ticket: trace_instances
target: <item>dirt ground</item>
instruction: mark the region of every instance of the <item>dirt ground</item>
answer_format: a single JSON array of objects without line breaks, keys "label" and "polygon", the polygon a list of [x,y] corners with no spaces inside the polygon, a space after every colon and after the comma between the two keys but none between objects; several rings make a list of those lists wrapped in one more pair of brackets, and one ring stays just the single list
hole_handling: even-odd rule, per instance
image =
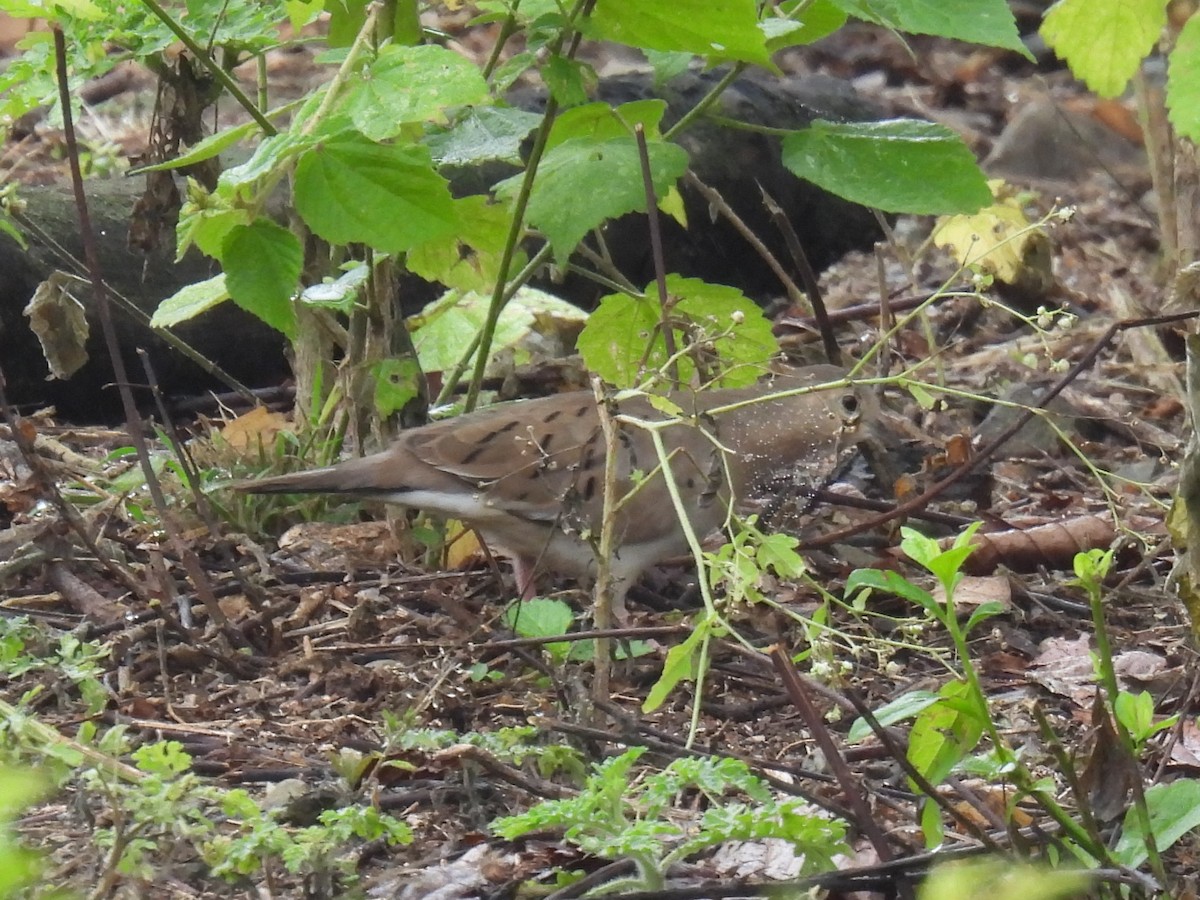
[{"label": "dirt ground", "polygon": [[[133,576],[131,586],[79,545],[0,425],[0,559],[32,541],[46,552],[2,576],[3,615],[97,638],[113,649],[101,668],[112,697],[96,721],[124,725],[134,741],[179,740],[202,780],[264,797],[285,789],[296,823],[312,822],[312,811],[367,798],[414,829],[411,845],[358,845],[355,866],[370,897],[508,897],[521,882],[562,870],[597,871],[606,864],[549,834],[507,843],[489,833],[488,824],[559,790],[535,770],[422,729],[468,734],[532,725],[539,745],[573,747],[589,759],[644,745],[655,765],[696,752],[737,756],[771,777],[772,788],[839,809],[846,801],[809,729],[762,649],[778,643],[798,655],[812,696],[894,850],[919,874],[927,869],[912,793],[892,750],[875,739],[846,743],[856,698],[873,710],[904,692],[947,684],[954,666],[946,635],[900,599],[875,594],[863,608],[823,602],[855,567],[882,566],[922,579],[897,553],[894,522],[821,547],[819,537],[868,520],[869,510],[796,501],[775,522],[810,543],[807,578],[765,585],[777,607],[749,606],[729,612],[742,638],[717,641],[701,695],[689,681],[652,714],[640,709],[699,600],[688,564],[664,566],[633,592],[630,639],[644,640],[647,653],[616,665],[608,703],[592,702],[590,663],[556,661],[538,642],[515,640],[500,617],[514,589],[504,564],[494,572],[477,554],[459,569],[417,556],[397,564],[393,534],[381,523],[314,526],[292,535],[286,548],[260,547],[225,524],[210,530],[193,514],[188,535],[228,625],[216,636],[183,563],[154,527],[139,520],[116,486],[121,459],[103,464],[85,518],[103,523],[101,547]],[[1062,769],[1036,718],[1043,714],[1081,770],[1107,778],[1092,717],[1094,631],[1085,595],[1071,580],[1076,549],[1118,547],[1117,564],[1103,597],[1119,673],[1126,689],[1150,691],[1158,713],[1183,716],[1141,760],[1147,779],[1194,774],[1200,751],[1189,619],[1167,581],[1174,557],[1163,525],[1186,441],[1180,333],[1150,328],[1119,331],[1054,404],[910,525],[939,538],[978,518],[994,537],[961,588],[960,603],[1002,602],[1006,610],[972,635],[972,653],[1004,735],[1034,769],[1062,786]],[[908,497],[1003,430],[1013,415],[994,398],[1030,404],[1119,321],[1164,311],[1154,198],[1130,103],[1097,103],[1059,67],[951,43],[917,39],[911,54],[896,37],[856,27],[784,60],[787,71],[840,77],[896,114],[923,116],[956,128],[993,173],[1026,192],[1021,199],[1034,216],[1071,207],[1072,215],[1050,226],[1050,281],[947,296],[891,339],[897,367],[928,359],[921,377],[953,388],[925,408],[898,390],[887,398],[925,441],[901,459]],[[924,245],[933,222],[907,216],[894,225],[894,243],[844,259],[820,277],[830,305],[840,309],[967,284],[945,255]],[[24,817],[19,831],[50,858],[49,882],[89,893],[106,862],[91,833],[111,815],[102,797],[74,784]],[[181,897],[251,895],[211,878],[182,847],[162,849],[145,878],[116,878],[112,896]],[[698,858],[673,873],[672,886],[738,885],[795,873],[760,845]],[[85,715],[58,673],[8,675],[2,697],[11,704],[38,683],[49,687],[31,707],[43,722],[72,737]],[[116,135],[121,154],[135,153],[153,86],[138,72],[121,98],[94,108],[95,131]],[[128,440],[105,429],[36,421],[41,438],[96,460]],[[997,782],[962,776],[945,789],[952,802],[1003,811],[1007,797]],[[22,177],[40,179],[56,169],[53,129],[43,123],[26,140]],[[851,498],[893,499],[859,463],[829,487]],[[1196,869],[1194,841],[1184,839],[1168,853],[1168,866],[1184,883]],[[867,347],[879,333],[874,321],[860,315],[842,330],[843,346]],[[305,83],[305,53],[273,61],[273,76]],[[799,343],[807,330],[797,310],[784,310],[776,321],[783,340]],[[1030,844],[1046,843],[1051,826],[1032,809],[1019,811]],[[847,869],[881,862],[865,837],[854,833]],[[302,878],[283,875],[259,896],[303,896]],[[588,597],[564,582],[548,586],[582,613]],[[947,849],[971,852],[976,838],[958,828],[947,833]],[[374,764],[346,783],[346,759],[353,753]],[[1031,327],[1050,308],[1070,312],[1041,329]],[[804,624],[828,607],[828,631]]]}]

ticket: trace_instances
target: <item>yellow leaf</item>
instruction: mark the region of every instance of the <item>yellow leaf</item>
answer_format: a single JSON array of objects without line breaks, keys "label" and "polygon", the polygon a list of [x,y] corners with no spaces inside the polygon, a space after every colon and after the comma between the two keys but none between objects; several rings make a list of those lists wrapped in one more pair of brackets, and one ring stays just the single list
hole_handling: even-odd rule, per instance
[{"label": "yellow leaf", "polygon": [[1030,223],[1017,199],[1011,196],[1002,196],[1003,183],[993,181],[992,186],[997,202],[973,215],[941,217],[933,234],[934,245],[948,250],[962,266],[978,268],[1005,283],[1014,285],[1034,279],[1039,282],[1051,280],[1049,240],[1044,228]]}]

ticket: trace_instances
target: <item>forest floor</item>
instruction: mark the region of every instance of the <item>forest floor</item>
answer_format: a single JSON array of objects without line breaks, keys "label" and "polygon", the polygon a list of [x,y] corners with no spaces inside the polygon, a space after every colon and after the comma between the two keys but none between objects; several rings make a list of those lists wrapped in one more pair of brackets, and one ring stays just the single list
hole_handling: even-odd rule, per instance
[{"label": "forest floor", "polygon": [[[104,460],[88,479],[87,523],[104,522],[99,550],[120,563],[114,569],[72,543],[71,530],[0,425],[0,561],[31,544],[42,551],[17,569],[0,562],[4,644],[23,660],[41,645],[57,664],[0,670],[6,704],[40,687],[26,709],[67,739],[86,721],[122,726],[130,743],[177,740],[192,758],[188,771],[207,789],[244,788],[297,826],[314,824],[317,812],[368,800],[412,828],[411,844],[358,843],[350,864],[368,897],[507,897],[533,878],[553,886],[555,871],[596,873],[609,863],[550,830],[511,842],[494,835],[490,822],[578,788],[577,769],[631,747],[649,747],[639,765],[710,755],[743,759],[777,791],[856,818],[852,803],[765,650],[775,644],[791,650],[809,693],[898,864],[833,891],[880,889],[929,869],[918,806],[893,744],[847,738],[860,703],[873,710],[910,691],[939,691],[960,671],[947,634],[913,603],[876,592],[864,604],[841,598],[844,579],[855,568],[887,567],[932,590],[933,579],[898,558],[894,523],[806,553],[809,573],[793,581],[766,579],[770,603],[728,609],[736,633],[713,641],[704,682],[684,680],[653,713],[642,708],[699,601],[692,566],[663,566],[631,596],[630,658],[616,663],[608,700],[593,698],[590,663],[511,632],[502,616],[513,594],[510,576],[475,559],[455,568],[404,551],[385,523],[310,524],[256,559],[256,541],[195,517],[188,533],[227,625],[215,631],[178,556],[121,486],[125,456]],[[1072,811],[1089,806],[1106,829],[1129,805],[1128,767],[1114,751],[1110,726],[1094,719],[1096,634],[1086,592],[1076,583],[1071,558],[1082,548],[1118,549],[1101,600],[1123,689],[1150,692],[1157,713],[1182,718],[1148,744],[1137,766],[1146,782],[1193,774],[1200,764],[1195,671],[1188,616],[1167,581],[1174,558],[1164,524],[1186,444],[1179,333],[1132,328],[1114,335],[1050,408],[988,458],[960,490],[908,524],[938,539],[979,518],[994,539],[957,590],[960,611],[998,602],[1004,610],[970,634],[970,654],[1004,737]],[[1049,224],[1049,267],[1038,284],[946,295],[891,339],[898,361],[932,360],[920,377],[952,389],[922,409],[910,391],[889,398],[928,443],[908,465],[917,486],[1006,427],[1013,411],[993,399],[1030,405],[1119,321],[1164,311],[1167,292],[1158,280],[1159,225],[1131,105],[1096,102],[1060,68],[942,41],[916,40],[911,54],[896,37],[852,28],[785,60],[787,71],[840,77],[892,113],[932,118],[958,130],[992,172],[1024,192],[1019,199],[1032,218],[1071,208],[1071,217]],[[167,815],[143,836],[154,845],[142,872],[116,875],[97,833],[119,830],[134,789],[103,779],[69,786],[19,819],[19,833],[48,857],[47,884],[130,897],[217,897],[252,893],[212,877]],[[933,220],[902,216],[892,244],[847,257],[821,275],[829,305],[842,308],[968,284],[943,254],[925,245]],[[1021,826],[1021,852],[1059,840],[1043,809],[993,776],[961,772],[942,789],[963,818],[947,827],[945,854],[978,852],[980,828],[1008,847],[999,819]],[[673,888],[745,885],[797,876],[801,863],[772,843],[752,841],[691,859],[670,872]],[[95,461],[128,443],[118,432],[40,418],[35,427],[47,454],[61,447]],[[808,539],[864,521],[869,512],[820,504],[776,525]],[[257,896],[343,895],[316,875],[297,876],[277,868]],[[857,821],[841,869],[867,869],[886,860]],[[848,495],[886,496],[860,465],[829,487]],[[1184,887],[1200,846],[1184,839],[1167,853],[1168,868]],[[68,664],[64,633],[103,644],[107,658]],[[90,714],[79,688],[84,670],[109,690],[101,712]],[[53,130],[44,124],[26,154],[46,153],[41,175],[53,170]],[[123,152],[136,142],[142,97],[119,122]],[[860,320],[843,332],[845,346],[869,346],[879,329]],[[803,341],[798,310],[782,311],[776,329],[787,342]],[[686,831],[704,806],[697,792],[668,818]],[[305,54],[275,60],[277,77],[303,79]],[[553,594],[582,613],[590,598],[568,584]],[[77,475],[63,475],[59,487],[80,498]],[[1063,758],[1080,773],[1073,786],[1064,777]],[[154,92],[140,75],[129,91]],[[1023,114],[1029,131],[1007,130]]]}]

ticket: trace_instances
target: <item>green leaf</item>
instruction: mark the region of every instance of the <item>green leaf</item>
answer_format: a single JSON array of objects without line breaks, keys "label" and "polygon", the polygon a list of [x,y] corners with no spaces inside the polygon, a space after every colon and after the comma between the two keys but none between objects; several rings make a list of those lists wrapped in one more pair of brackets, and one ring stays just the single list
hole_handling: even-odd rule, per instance
[{"label": "green leaf", "polygon": [[800,541],[791,535],[783,534],[762,535],[759,539],[756,557],[759,567],[764,571],[770,570],[782,578],[797,578],[803,575],[806,567],[803,558],[795,551]]},{"label": "green leaf", "polygon": [[[672,274],[666,277],[668,295],[676,301],[671,308],[671,317],[679,332],[695,340],[712,343],[712,350],[730,371],[720,384],[732,387],[753,383],[765,363],[778,351],[770,323],[758,306],[735,288],[713,284]],[[602,298],[576,343],[587,367],[612,384],[628,386],[638,383],[646,374],[664,366],[669,356],[660,328],[661,318],[657,299],[630,297],[618,294]],[[694,364],[686,357],[680,360],[680,377],[686,382],[695,372]]]},{"label": "green leaf", "polygon": [[1170,120],[1176,131],[1196,143],[1200,141],[1200,16],[1193,15],[1184,24],[1169,57],[1166,99]]},{"label": "green leaf", "polygon": [[105,17],[105,10],[90,0],[54,0],[52,6],[56,12],[60,11],[74,18],[92,21],[98,21]]},{"label": "green leaf", "polygon": [[1018,862],[1014,858],[996,858],[936,863],[933,871],[921,886],[919,893],[921,900],[976,900],[985,896],[993,900],[1061,900],[1088,895],[1092,880],[1086,871],[1072,871],[1065,869],[1051,869],[1043,865],[1031,865]]},{"label": "green leaf", "polygon": [[139,173],[159,171],[175,169],[196,164],[216,156],[233,146],[240,143],[259,131],[258,122],[250,121],[209,136],[197,143],[189,150],[174,159],[138,168]]},{"label": "green leaf", "polygon": [[0,234],[8,235],[22,250],[27,249],[27,243],[24,237],[14,223],[10,220],[2,209],[0,209]]},{"label": "green leaf", "polygon": [[540,124],[542,116],[520,109],[485,106],[468,110],[448,128],[431,132],[424,141],[431,151],[435,162],[440,166],[472,166],[486,161],[497,160],[521,164],[520,147],[527,135]]},{"label": "green leaf", "polygon": [[306,25],[312,22],[324,9],[324,0],[284,0],[284,8],[287,14],[292,29],[297,32]]},{"label": "green leaf", "polygon": [[783,164],[796,175],[848,200],[892,212],[930,215],[973,212],[992,202],[992,193],[970,150],[958,135],[944,126],[913,120],[899,119],[868,123],[836,123],[819,120],[806,129],[788,134],[783,141]]},{"label": "green leaf", "polygon": [[669,650],[659,679],[649,691],[642,707],[643,713],[649,713],[658,709],[679,683],[686,680],[695,680],[699,673],[700,653],[709,638],[714,622],[710,616],[706,615],[697,623],[692,632],[686,639]]},{"label": "green leaf", "polygon": [[315,233],[334,244],[363,242],[388,253],[397,253],[454,231],[460,225],[446,181],[434,171],[428,149],[420,146],[379,146],[350,131],[326,140],[302,156],[296,170],[294,195],[298,211]]},{"label": "green leaf", "polygon": [[402,46],[390,45],[383,48],[378,57],[356,76],[344,100],[344,108],[360,131],[374,140],[381,141],[396,136],[409,123],[429,121],[443,123],[447,121],[446,110],[452,107],[466,106],[482,102],[488,97],[488,88],[477,66],[453,51],[436,45]]},{"label": "green leaf", "polygon": [[656,88],[660,88],[670,81],[688,70],[695,56],[691,53],[642,49],[654,72],[654,81]]},{"label": "green leaf", "polygon": [[976,533],[982,525],[981,520],[972,523],[956,536],[951,547],[943,549],[938,542],[907,526],[901,528],[901,550],[913,560],[925,568],[938,579],[946,593],[948,601],[952,599],[953,590],[961,576],[962,565],[976,548],[973,541]]},{"label": "green leaf", "polygon": [[865,588],[884,591],[894,594],[917,604],[927,611],[933,612],[937,610],[938,604],[930,593],[906,580],[898,572],[867,569],[853,571],[847,580],[844,591],[846,598]]},{"label": "green leaf", "polygon": [[1137,741],[1149,729],[1153,722],[1154,703],[1153,699],[1148,692],[1143,691],[1137,694],[1121,691],[1114,702],[1114,713],[1117,719]]},{"label": "green leaf", "polygon": [[[560,264],[564,264],[585,233],[612,217],[646,209],[638,150],[633,135],[598,142],[585,139],[569,140],[547,152],[538,171],[528,206],[528,221],[546,235]],[[648,145],[651,174],[656,193],[661,197],[687,169],[687,153],[678,145],[651,140]],[[510,200],[519,189],[523,175],[501,181],[495,188],[497,196]]]},{"label": "green leaf", "polygon": [[299,279],[303,263],[303,252],[297,235],[269,220],[260,218],[250,225],[238,225],[229,232],[222,244],[222,262],[226,277],[226,286],[234,302],[290,338],[294,338],[296,330],[295,314],[291,301],[299,288]]},{"label": "green leaf", "polygon": [[546,144],[547,152],[573,139],[582,139],[600,142],[612,139],[633,139],[635,125],[641,124],[649,140],[660,136],[659,125],[667,107],[664,100],[651,99],[623,104],[615,108],[606,103],[598,102],[575,107],[560,114],[554,123]]},{"label": "green leaf", "polygon": [[239,225],[248,225],[253,217],[251,211],[238,203],[235,197],[236,189],[219,183],[217,190],[211,194],[189,178],[187,196],[181,208],[177,230],[177,260],[181,259],[192,243],[208,256],[217,259],[221,256],[224,239],[231,229]]},{"label": "green leaf", "polygon": [[[32,886],[38,881],[44,867],[41,856],[21,845],[11,827],[12,820],[47,793],[51,781],[44,772],[6,767],[0,768],[0,897],[17,897],[19,889]],[[26,896],[22,890],[19,896]]]},{"label": "green leaf", "polygon": [[711,0],[599,0],[586,27],[590,36],[645,49],[686,52],[713,58],[739,60],[773,68],[763,34],[759,29],[755,0],[728,0],[718,3]]},{"label": "green leaf", "polygon": [[759,25],[767,39],[768,50],[773,53],[786,47],[811,44],[841,28],[847,20],[847,13],[836,5],[835,0],[816,0],[808,3],[798,17],[792,18],[792,12],[806,0],[791,0],[776,5],[777,16],[765,18]]},{"label": "green leaf", "polygon": [[998,601],[988,601],[977,607],[972,613],[963,629],[963,634],[970,634],[977,625],[990,618],[1004,614],[1009,611],[1005,604]]},{"label": "green leaf", "polygon": [[1031,55],[1020,39],[1012,12],[1005,0],[956,0],[948,3],[941,0],[831,0],[848,14],[896,30],[916,34],[927,34],[1013,50],[1031,60]]},{"label": "green leaf", "polygon": [[[408,321],[422,369],[427,373],[447,371],[459,362],[466,347],[485,322],[491,298],[474,292],[449,291]],[[529,361],[529,351],[519,345],[528,337],[539,319],[560,320],[575,324],[587,315],[576,307],[550,294],[527,286],[521,288],[505,306],[497,324],[492,347],[493,354],[508,350],[517,365]]]},{"label": "green leaf", "polygon": [[588,86],[594,86],[597,80],[595,73],[591,66],[581,62],[555,55],[539,71],[552,95],[561,108],[565,109],[585,103],[588,99]]},{"label": "green leaf", "polygon": [[[1200,826],[1200,781],[1193,779],[1180,779],[1173,782],[1156,784],[1146,789],[1145,798],[1149,812],[1150,828],[1159,852],[1164,852],[1184,835]],[[1117,861],[1131,868],[1138,868],[1149,858],[1136,806],[1127,810],[1122,832],[1114,852]]]},{"label": "green leaf", "polygon": [[1047,44],[1061,58],[1067,62],[1073,74],[1102,97],[1114,97],[1122,93],[1141,62],[1154,47],[1166,22],[1166,0],[1060,0],[1046,14],[1039,32]]},{"label": "green leaf", "polygon": [[377,411],[381,417],[386,418],[401,410],[419,395],[419,380],[421,376],[421,370],[417,361],[410,357],[393,357],[378,361],[371,368],[371,379],[375,385],[374,402]]},{"label": "green leaf", "polygon": [[[534,598],[513,603],[506,609],[503,617],[506,625],[521,637],[542,638],[567,634],[574,623],[574,613],[569,605],[561,601],[544,598]],[[545,644],[545,649],[555,660],[564,661],[581,642],[561,641]]]},{"label": "green leaf", "polygon": [[[500,266],[510,227],[510,212],[506,207],[489,203],[485,196],[471,196],[455,201],[461,227],[454,232],[414,247],[407,256],[408,269],[421,277],[466,292],[490,293],[500,273]],[[511,271],[517,271],[525,265],[525,254],[518,250],[511,264]]]},{"label": "green leaf", "polygon": [[[887,727],[914,717],[939,700],[939,695],[923,689],[907,692],[874,711],[875,718],[881,726]],[[855,743],[871,736],[873,732],[864,718],[857,718],[853,723],[847,736],[848,742]]]},{"label": "green leaf", "polygon": [[330,18],[327,42],[330,47],[347,47],[351,45],[365,22],[365,11],[369,0],[325,0],[325,8],[330,14]]},{"label": "green leaf", "polygon": [[908,758],[916,770],[935,786],[941,783],[960,761],[976,746],[984,731],[985,723],[978,711],[970,686],[964,681],[953,681],[943,686],[939,692],[939,702],[929,706],[917,716],[909,737]]},{"label": "green leaf", "polygon": [[266,138],[260,142],[248,160],[221,173],[220,186],[227,188],[250,184],[276,171],[285,163],[312,146],[314,141],[311,137],[292,132],[284,132]]},{"label": "green leaf", "polygon": [[48,792],[50,785],[46,778],[35,771],[24,771],[6,766],[0,769],[0,823],[7,824],[26,808],[36,802]]},{"label": "green leaf", "polygon": [[226,287],[226,277],[223,273],[204,281],[183,287],[174,294],[163,300],[153,314],[150,323],[152,328],[168,328],[191,319],[229,299],[229,293]]}]

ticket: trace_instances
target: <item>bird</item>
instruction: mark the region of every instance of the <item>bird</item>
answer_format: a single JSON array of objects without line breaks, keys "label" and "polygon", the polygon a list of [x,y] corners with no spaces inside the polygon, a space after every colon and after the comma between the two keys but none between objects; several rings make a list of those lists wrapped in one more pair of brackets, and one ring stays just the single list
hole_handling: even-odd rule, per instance
[{"label": "bird", "polygon": [[[597,540],[603,523],[607,444],[596,394],[588,391],[578,391],[507,403],[404,431],[383,451],[317,469],[237,482],[234,490],[259,494],[326,493],[378,500],[458,519],[477,532],[489,548],[512,559],[520,596],[533,597],[535,570],[542,568],[579,579],[595,576]],[[750,387],[671,392],[665,404],[643,394],[619,395],[605,403],[614,434],[616,502],[610,569],[613,585],[613,613],[626,622],[625,592],[649,566],[686,552],[689,544],[666,481],[670,476],[694,534],[700,539],[726,522],[735,503],[745,500],[752,488],[783,468],[793,467],[812,478],[829,474],[841,452],[852,448],[870,422],[874,399],[863,387],[846,381],[847,371],[831,364],[786,369]],[[656,451],[650,429],[660,429],[666,465]]]}]

